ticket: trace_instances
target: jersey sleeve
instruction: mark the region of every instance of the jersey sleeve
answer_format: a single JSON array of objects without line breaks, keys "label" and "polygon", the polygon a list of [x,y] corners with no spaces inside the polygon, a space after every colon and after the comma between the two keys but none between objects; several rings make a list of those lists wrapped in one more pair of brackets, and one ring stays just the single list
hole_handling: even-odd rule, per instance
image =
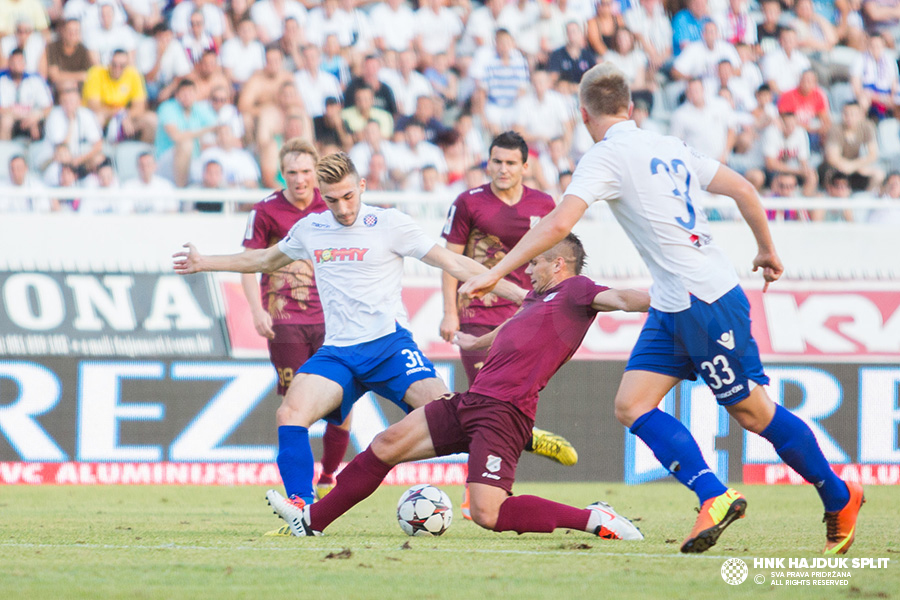
[{"label": "jersey sleeve", "polygon": [[576,196],[589,205],[601,200],[610,201],[618,199],[621,194],[621,179],[615,166],[607,155],[602,143],[597,144],[582,157],[577,166],[571,181],[564,194]]},{"label": "jersey sleeve", "polygon": [[277,243],[279,251],[294,260],[312,260],[312,257],[302,240],[304,230],[302,226],[303,218],[291,228],[286,237]]},{"label": "jersey sleeve", "polygon": [[720,166],[720,162],[705,155],[692,147],[685,144],[688,150],[688,155],[690,162],[690,168],[698,177],[699,182],[702,188],[706,189],[714,177]]},{"label": "jersey sleeve", "polygon": [[423,257],[437,244],[434,240],[425,234],[417,224],[407,215],[395,209],[388,209],[384,214],[390,218],[390,226],[389,230],[391,250],[400,256],[407,256],[418,259]]},{"label": "jersey sleeve", "polygon": [[570,296],[570,300],[573,307],[584,309],[590,314],[596,314],[597,311],[591,306],[597,294],[611,288],[597,283],[587,277],[581,276],[577,276],[573,281],[572,290]]},{"label": "jersey sleeve", "polygon": [[254,249],[262,249],[268,247],[268,220],[265,213],[257,209],[252,209],[249,215],[242,244],[245,248]]},{"label": "jersey sleeve", "polygon": [[465,244],[468,240],[470,229],[470,214],[467,203],[461,194],[454,202],[449,209],[447,219],[441,234],[447,242],[455,244]]}]

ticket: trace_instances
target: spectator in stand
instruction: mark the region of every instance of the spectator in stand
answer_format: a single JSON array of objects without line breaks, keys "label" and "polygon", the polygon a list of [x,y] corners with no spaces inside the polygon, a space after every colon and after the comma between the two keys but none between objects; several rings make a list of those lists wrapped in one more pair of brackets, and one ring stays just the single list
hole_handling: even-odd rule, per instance
[{"label": "spectator in stand", "polygon": [[[847,175],[836,170],[829,170],[825,175],[825,193],[826,197],[840,200],[850,199],[852,191],[849,179]],[[810,220],[815,221],[837,221],[842,220],[848,222],[856,221],[855,212],[852,208],[845,208],[840,210],[830,210],[818,209],[811,212],[810,216]]]},{"label": "spectator in stand", "polygon": [[15,26],[14,34],[3,37],[0,41],[0,69],[6,68],[10,53],[15,49],[20,49],[24,52],[26,72],[38,74],[46,80],[47,76],[47,70],[46,65],[42,60],[45,48],[45,44],[43,36],[35,31],[30,21],[26,20],[19,20]]},{"label": "spectator in stand", "polygon": [[757,43],[757,29],[756,24],[749,12],[747,0],[729,0],[727,9],[717,21],[724,40],[732,45],[743,43],[752,46]]},{"label": "spectator in stand", "polygon": [[620,28],[616,33],[613,45],[605,56],[605,60],[617,66],[625,75],[631,90],[632,98],[644,100],[652,108],[653,103],[653,92],[656,88],[656,82],[649,70],[649,62],[643,51],[635,45],[634,35],[626,28]]},{"label": "spectator in stand", "polygon": [[81,23],[75,19],[68,19],[60,26],[59,39],[47,46],[41,61],[49,83],[55,88],[59,88],[63,83],[73,82],[79,85],[84,83],[88,71],[93,64],[89,51],[81,41]]},{"label": "spectator in stand", "polygon": [[898,25],[900,27],[900,0],[863,0],[860,12],[864,22],[865,32],[870,36],[881,36],[887,45],[894,48]]},{"label": "spectator in stand", "polygon": [[41,162],[39,159],[33,170],[41,173],[42,182],[48,186],[58,186],[62,177],[62,170],[64,166],[69,166],[70,170],[74,168],[71,163],[71,153],[67,144],[62,143],[53,146],[53,153],[49,163]]},{"label": "spectator in stand", "polygon": [[276,42],[272,42],[280,47],[284,56],[285,68],[292,73],[303,67],[304,61],[302,54],[302,49],[309,44],[304,31],[298,20],[293,18],[288,18],[284,23],[283,34]]},{"label": "spectator in stand", "polygon": [[[661,123],[652,118],[647,103],[641,100],[634,101],[634,108],[632,114],[632,118],[635,122],[638,128],[653,132],[662,135],[667,135],[668,129]],[[565,170],[572,172],[574,171],[574,164],[573,167]],[[560,191],[564,191],[564,188],[560,188]]]},{"label": "spectator in stand", "polygon": [[66,83],[59,90],[59,105],[51,110],[47,119],[45,141],[54,147],[63,143],[71,153],[67,162],[73,166],[80,178],[95,170],[103,159],[102,150],[102,132],[93,112],[81,105],[81,96],[75,83]]},{"label": "spectator in stand", "polygon": [[710,157],[722,163],[726,163],[734,145],[736,133],[733,122],[733,113],[727,102],[716,96],[708,98],[704,90],[704,82],[699,79],[693,79],[687,83],[686,94],[687,101],[673,112],[670,125],[670,133]]},{"label": "spectator in stand", "polygon": [[495,48],[483,48],[473,61],[472,72],[486,100],[484,113],[488,128],[494,136],[510,128],[516,121],[516,102],[519,97],[525,94],[529,86],[529,69],[526,59],[516,48],[511,35],[505,30],[499,29],[495,37]]},{"label": "spectator in stand", "polygon": [[[775,173],[773,177],[768,197],[775,198],[799,198],[797,176],[791,173]],[[768,220],[773,221],[797,221],[801,220],[808,221],[809,218],[805,211],[800,211],[793,209],[769,209],[766,211]]]},{"label": "spectator in stand", "polygon": [[[210,160],[204,164],[200,187],[204,189],[224,189],[227,187],[225,179],[223,166],[218,162],[214,160]],[[222,212],[222,202],[196,202],[195,209],[200,212]]]},{"label": "spectator in stand", "polygon": [[440,194],[445,193],[447,189],[447,185],[444,179],[434,165],[426,165],[421,170],[421,186],[420,191],[425,193],[434,194]]},{"label": "spectator in stand", "polygon": [[190,62],[195,65],[200,62],[202,56],[208,52],[212,52],[216,56],[219,46],[216,40],[205,29],[204,15],[203,11],[199,9],[195,9],[190,16],[188,31],[181,35],[180,40],[183,47]]},{"label": "spectator in stand", "polygon": [[65,19],[76,19],[81,22],[83,38],[88,40],[101,26],[101,9],[106,4],[112,4],[114,11],[114,24],[118,26],[127,24],[127,14],[118,3],[111,0],[68,0],[64,6],[63,15]]},{"label": "spectator in stand", "polygon": [[322,70],[334,76],[340,83],[342,90],[346,87],[350,80],[350,71],[349,66],[342,54],[342,49],[335,34],[330,34],[325,39],[322,56],[322,62],[321,66]]},{"label": "spectator in stand", "polygon": [[175,189],[171,181],[156,174],[157,164],[153,152],[145,151],[138,155],[136,162],[138,176],[122,183],[122,190],[146,192],[145,196],[135,198],[135,211],[141,213],[158,212],[177,212],[180,208],[180,202],[172,195]]},{"label": "spectator in stand", "polygon": [[423,73],[433,89],[438,95],[447,109],[456,103],[459,80],[457,75],[451,67],[447,53],[440,53],[433,56],[431,63]]},{"label": "spectator in stand", "polygon": [[260,169],[252,155],[241,147],[239,139],[235,136],[229,127],[221,125],[216,128],[216,143],[202,151],[199,156],[193,160],[191,168],[191,177],[194,182],[202,181],[202,173],[206,162],[215,161],[221,164],[226,185],[230,187],[251,188],[258,188],[260,180]]},{"label": "spectator in stand", "polygon": [[864,112],[872,119],[877,122],[888,117],[892,117],[895,106],[895,101],[900,85],[900,75],[896,59],[885,52],[885,43],[883,37],[875,35],[869,38],[866,52],[858,56],[851,67],[851,83],[855,97]]},{"label": "spectator in stand", "polygon": [[840,45],[845,45],[858,51],[863,51],[865,47],[866,35],[864,29],[864,25],[863,18],[860,11],[862,0],[835,0],[834,4],[836,19],[836,34]]},{"label": "spectator in stand", "polygon": [[310,43],[321,49],[328,34],[333,34],[337,36],[342,47],[351,47],[354,42],[354,22],[349,13],[341,9],[338,0],[321,0],[320,4],[309,11],[306,26],[307,39]]},{"label": "spectator in stand", "polygon": [[128,54],[123,51],[114,51],[108,67],[95,65],[88,72],[83,91],[83,98],[87,107],[93,111],[101,125],[106,128],[106,139],[114,142],[126,139],[136,138],[152,144],[155,136],[156,115],[147,109],[147,96],[142,77],[135,67],[129,64]]},{"label": "spectator in stand", "polygon": [[820,168],[820,174],[829,167],[847,175],[854,191],[877,189],[885,175],[878,166],[879,153],[875,127],[873,123],[865,119],[864,112],[856,101],[845,104],[842,110],[842,121],[838,126],[832,127],[826,139],[824,160]]},{"label": "spectator in stand", "polygon": [[372,155],[367,166],[363,167],[360,172],[365,171],[366,185],[367,191],[395,191],[395,187],[392,181],[383,155],[377,153]]},{"label": "spectator in stand", "polygon": [[691,43],[686,45],[673,63],[671,73],[672,78],[678,80],[687,80],[697,78],[703,78],[705,83],[708,87],[717,78],[718,64],[724,60],[731,62],[735,69],[740,69],[741,61],[736,49],[727,41],[720,39],[718,27],[714,21],[708,20],[702,25],[702,37],[701,41]]},{"label": "spectator in stand", "polygon": [[318,46],[309,43],[303,50],[304,66],[294,74],[294,82],[303,99],[308,114],[312,117],[321,116],[324,112],[324,102],[327,97],[342,98],[342,88],[337,78],[321,69],[321,51]]},{"label": "spectator in stand", "polygon": [[737,113],[749,115],[756,106],[756,101],[753,92],[745,85],[744,81],[735,75],[735,67],[729,60],[723,60],[719,62],[717,69],[717,80],[711,82],[710,89],[706,91],[710,94],[719,94],[719,90],[726,89],[731,93],[734,109]]},{"label": "spectator in stand", "polygon": [[676,58],[689,43],[701,41],[702,37],[702,27],[705,22],[710,19],[707,0],[687,0],[686,7],[676,13],[672,20],[673,40],[673,52]]},{"label": "spectator in stand", "polygon": [[595,14],[588,20],[586,31],[588,45],[599,57],[604,58],[605,54],[614,46],[616,33],[619,29],[625,27],[624,19],[618,10],[614,10],[614,0],[597,0],[595,7]]},{"label": "spectator in stand", "polygon": [[[529,0],[515,0],[507,2],[500,15],[499,20],[500,26],[507,29],[514,36],[521,51],[532,59],[537,59],[541,51],[540,34],[538,27],[541,12],[540,3]],[[539,59],[546,61],[546,54]]]},{"label": "spectator in stand", "polygon": [[472,9],[466,22],[465,33],[462,43],[467,51],[471,53],[485,46],[490,47],[495,41],[495,32],[503,26],[499,21],[505,2],[504,0],[485,0],[483,6]]},{"label": "spectator in stand", "polygon": [[392,138],[394,131],[394,121],[389,113],[374,106],[374,94],[372,89],[364,85],[355,88],[354,104],[342,110],[341,116],[349,132],[355,141],[360,141],[362,137],[362,132],[369,121],[375,121],[381,129],[381,134],[384,139]]},{"label": "spectator in stand", "polygon": [[100,27],[91,31],[90,35],[85,37],[85,44],[91,53],[93,62],[97,64],[108,64],[116,50],[122,50],[128,53],[129,63],[134,64],[138,38],[133,29],[126,24],[118,24],[115,19],[116,12],[113,3],[108,0],[103,0],[100,4]]},{"label": "spectator in stand", "polygon": [[667,16],[660,0],[641,0],[637,2],[632,2],[631,7],[625,11],[624,16],[625,25],[635,34],[636,39],[648,58],[653,74],[670,61],[673,55],[672,41],[673,37],[671,22]]},{"label": "spectator in stand", "polygon": [[323,115],[313,119],[314,137],[320,155],[324,155],[320,149],[325,146],[332,145],[337,147],[344,151],[349,151],[353,143],[353,137],[348,131],[342,116],[343,109],[339,100],[333,97],[328,97],[325,102],[325,111]]},{"label": "spectator in stand", "polygon": [[[293,76],[283,67],[283,51],[276,45],[271,45],[266,48],[265,58],[266,62],[264,68],[251,76],[243,86],[238,101],[237,108],[244,119],[245,129],[251,140],[256,142],[259,123],[262,114],[268,110],[277,110],[278,97],[271,92],[275,90],[281,90],[285,84],[293,84]],[[265,179],[266,173],[263,169],[264,185],[269,185]]]},{"label": "spectator in stand", "polygon": [[[311,140],[314,133],[312,120],[306,112],[302,99],[292,82],[288,81],[281,84],[276,97],[276,104],[267,106],[260,114],[255,136],[261,168],[264,187],[273,187],[280,174],[279,150],[283,141],[297,137]],[[287,130],[291,118],[297,119],[301,129],[288,136]]]},{"label": "spectator in stand", "polygon": [[195,64],[193,70],[187,77],[195,83],[197,89],[196,96],[198,101],[208,101],[210,97],[212,90],[217,87],[232,87],[231,83],[225,74],[218,62],[216,54],[213,50],[206,50],[199,61]]},{"label": "spectator in stand", "polygon": [[0,195],[0,214],[28,212],[39,213],[57,212],[60,207],[59,202],[48,197],[46,192],[46,188],[39,178],[31,173],[24,157],[18,153],[9,158],[8,169],[8,178],[4,184],[22,190],[29,190],[29,194],[25,196]]},{"label": "spectator in stand", "polygon": [[377,3],[372,8],[370,15],[375,48],[380,52],[390,49],[399,52],[404,50],[411,49],[416,36],[416,15],[404,0],[388,0],[384,2]]},{"label": "spectator in stand", "polygon": [[400,148],[392,142],[381,135],[381,130],[377,122],[371,121],[365,127],[362,141],[354,144],[349,153],[354,165],[361,165],[360,175],[367,178],[368,174],[363,172],[370,163],[374,155],[382,155],[385,165],[389,175],[390,184],[386,181],[382,184],[392,188],[395,181],[402,181],[406,173],[403,169],[404,154]]},{"label": "spectator in stand", "polygon": [[147,37],[140,41],[137,48],[137,65],[145,80],[148,95],[151,101],[159,103],[170,98],[178,81],[192,72],[192,66],[179,40],[175,39],[174,35],[169,27],[164,21],[155,25],[151,31],[153,37]]},{"label": "spectator in stand", "polygon": [[896,225],[900,224],[900,208],[896,207],[900,204],[900,172],[892,171],[887,176],[881,190],[880,198],[893,201],[894,207],[872,209],[867,216],[867,222],[882,225]]},{"label": "spectator in stand", "polygon": [[766,129],[763,135],[763,150],[767,179],[771,180],[775,173],[790,173],[796,176],[802,187],[804,196],[814,196],[818,186],[818,180],[815,170],[809,165],[810,151],[808,135],[804,129],[798,126],[796,116],[792,113],[786,112],[781,114],[779,121]]},{"label": "spectator in stand", "polygon": [[[535,166],[541,171],[542,177],[546,182],[548,187],[544,191],[553,195],[563,193],[566,189],[560,186],[560,174],[565,173],[570,173],[574,171],[576,165],[567,152],[568,145],[564,139],[559,137],[551,140],[547,146],[547,150],[540,153],[539,160]],[[635,105],[635,112],[639,111],[637,105],[642,104],[639,100]]]},{"label": "spectator in stand", "polygon": [[216,115],[218,124],[229,126],[235,136],[239,139],[245,138],[245,131],[243,119],[233,102],[232,87],[224,85],[220,85],[213,88],[211,92],[209,101],[212,108]]},{"label": "spectator in stand", "polygon": [[14,49],[10,55],[7,70],[0,73],[0,140],[8,140],[18,136],[25,136],[34,141],[42,138],[42,126],[53,105],[51,94],[47,84],[39,75],[25,72],[25,57],[21,49]]},{"label": "spectator in stand", "polygon": [[765,55],[761,62],[762,72],[766,81],[776,96],[797,87],[802,73],[811,67],[810,61],[802,52],[797,49],[797,34],[792,28],[783,28],[779,37],[779,46]]},{"label": "spectator in stand", "polygon": [[40,0],[0,0],[0,35],[8,35],[14,33],[16,25],[21,21],[26,21],[42,34],[47,34],[50,23],[46,9]]},{"label": "spectator in stand", "polygon": [[794,10],[796,17],[790,25],[797,31],[798,41],[798,48],[806,54],[819,68],[827,69],[830,58],[828,54],[838,41],[835,29],[831,22],[823,16],[816,13],[812,0],[796,0]]},{"label": "spectator in stand", "polygon": [[[131,214],[135,212],[135,198],[123,194],[108,195],[110,194],[96,195],[86,191],[78,207],[78,214]],[[113,192],[120,189],[120,185],[111,161],[107,156],[100,164],[95,173],[89,174],[82,182],[82,186],[87,190],[103,190],[109,192]]]},{"label": "spectator in stand", "polygon": [[434,166],[440,174],[442,182],[446,183],[447,167],[442,152],[437,146],[424,140],[424,129],[418,122],[410,122],[403,133],[403,141],[398,146],[401,154],[403,179],[399,183],[402,190],[413,191],[421,189],[421,170],[428,165]]},{"label": "spectator in stand", "polygon": [[741,61],[738,77],[743,83],[745,87],[755,93],[765,82],[761,71],[756,61],[755,53],[753,47],[746,44],[740,43],[735,48]]},{"label": "spectator in stand", "polygon": [[579,23],[573,21],[566,23],[566,45],[556,49],[549,55],[547,69],[552,74],[553,84],[560,92],[567,95],[575,93],[584,73],[597,63],[597,54],[588,46],[583,28]]},{"label": "spectator in stand", "polygon": [[763,19],[757,26],[757,56],[761,57],[777,49],[782,32],[785,28],[781,22],[782,10],[781,4],[779,0],[762,0],[760,3]]},{"label": "spectator in stand", "polygon": [[417,59],[414,51],[409,50],[399,53],[397,70],[385,69],[379,73],[379,77],[388,85],[393,93],[397,108],[397,116],[414,114],[417,98],[424,95],[429,96],[433,94],[433,90],[427,79],[416,70]]},{"label": "spectator in stand", "polygon": [[193,14],[197,11],[202,12],[202,31],[211,37],[216,48],[220,48],[223,40],[231,35],[229,23],[224,13],[215,0],[182,0],[175,7],[171,14],[170,22],[173,32],[180,38],[192,32],[192,22]]},{"label": "spectator in stand", "polygon": [[818,84],[818,78],[814,70],[810,69],[802,73],[798,87],[781,95],[778,101],[778,112],[790,112],[795,114],[799,125],[808,132],[810,139],[810,146],[813,151],[819,151],[831,127],[831,119],[828,99],[824,91]]},{"label": "spectator in stand", "polygon": [[571,111],[569,103],[562,95],[551,88],[551,79],[549,73],[543,70],[535,70],[531,77],[531,91],[518,99],[515,110],[516,114],[516,130],[521,133],[530,148],[537,150],[546,149],[552,139],[559,138],[565,140],[564,144],[567,149],[575,126],[575,114]]},{"label": "spectator in stand", "polygon": [[431,64],[433,55],[442,53],[447,55],[451,64],[456,63],[455,56],[456,43],[463,32],[464,26],[459,16],[450,9],[445,6],[443,0],[421,0],[415,14],[416,20],[414,46],[425,64]]},{"label": "spectator in stand", "polygon": [[419,96],[417,100],[416,109],[413,115],[401,117],[396,121],[395,127],[395,131],[402,132],[410,122],[415,122],[421,125],[424,129],[426,141],[436,145],[438,139],[447,129],[436,116],[436,104],[437,100],[431,96]]},{"label": "spectator in stand", "polygon": [[249,13],[250,18],[256,26],[259,39],[264,44],[269,44],[281,38],[284,32],[284,26],[287,20],[292,19],[300,26],[306,24],[307,14],[306,8],[300,3],[295,0],[263,0],[252,3]]},{"label": "spectator in stand", "polygon": [[143,35],[151,32],[154,27],[159,24],[165,22],[162,12],[168,2],[165,0],[122,0],[122,7],[128,16],[128,21],[132,23],[136,32]]},{"label": "spectator in stand", "polygon": [[169,176],[178,187],[184,187],[188,184],[191,161],[200,155],[202,138],[216,129],[217,117],[207,102],[196,102],[196,86],[189,78],[179,82],[173,98],[161,104],[158,110],[159,118],[159,125],[156,137],[156,155],[159,162],[160,172],[165,176]]},{"label": "spectator in stand", "polygon": [[353,107],[356,89],[363,86],[367,86],[373,90],[374,96],[374,106],[389,113],[393,116],[397,116],[397,106],[394,94],[391,88],[378,77],[382,67],[381,59],[376,55],[372,54],[365,57],[361,69],[360,75],[351,79],[345,91],[345,97],[347,101],[347,107]]}]

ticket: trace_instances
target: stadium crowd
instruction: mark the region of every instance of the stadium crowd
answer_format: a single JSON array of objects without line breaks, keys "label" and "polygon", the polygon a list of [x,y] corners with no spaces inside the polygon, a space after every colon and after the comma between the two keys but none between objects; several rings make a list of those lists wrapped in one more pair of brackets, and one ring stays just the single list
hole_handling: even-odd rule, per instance
[{"label": "stadium crowd", "polygon": [[[442,193],[451,196],[484,182],[487,144],[498,133],[513,128],[525,137],[532,152],[526,185],[560,196],[577,162],[592,144],[580,117],[575,94],[582,74],[599,61],[612,62],[625,73],[634,91],[634,119],[640,127],[670,133],[739,171],[766,196],[848,197],[855,193],[900,198],[900,174],[891,170],[900,160],[900,88],[896,44],[900,36],[900,0],[386,0],[0,0],[0,163],[9,167],[3,185],[33,189],[35,194],[0,197],[0,212],[27,211],[130,212],[222,209],[218,203],[181,205],[170,192],[175,188],[273,188],[281,186],[277,149],[292,136],[314,140],[319,152],[348,151],[371,190]],[[791,220],[853,220],[855,211],[771,211],[770,218]],[[89,195],[96,188],[163,191],[156,201]],[[55,198],[52,187],[85,187],[83,198]]]}]

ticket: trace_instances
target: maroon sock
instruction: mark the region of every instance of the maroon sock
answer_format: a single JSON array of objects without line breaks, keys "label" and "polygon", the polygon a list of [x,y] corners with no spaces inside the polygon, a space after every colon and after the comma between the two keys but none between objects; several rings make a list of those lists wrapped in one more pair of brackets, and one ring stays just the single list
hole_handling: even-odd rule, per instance
[{"label": "maroon sock", "polygon": [[591,512],[587,509],[580,509],[535,496],[525,495],[508,497],[501,505],[494,530],[499,532],[504,531],[515,531],[520,534],[528,532],[536,532],[549,533],[558,528],[566,528],[584,531],[587,525]]},{"label": "maroon sock", "polygon": [[310,506],[310,518],[312,529],[322,531],[335,520],[355,505],[373,493],[391,470],[392,466],[385,463],[376,457],[369,447],[357,456],[337,475],[335,488],[323,498]]},{"label": "maroon sock", "polygon": [[350,436],[350,432],[332,424],[328,424],[323,437],[323,452],[321,461],[322,469],[320,481],[328,482],[333,481],[333,476],[344,457],[349,443]]}]

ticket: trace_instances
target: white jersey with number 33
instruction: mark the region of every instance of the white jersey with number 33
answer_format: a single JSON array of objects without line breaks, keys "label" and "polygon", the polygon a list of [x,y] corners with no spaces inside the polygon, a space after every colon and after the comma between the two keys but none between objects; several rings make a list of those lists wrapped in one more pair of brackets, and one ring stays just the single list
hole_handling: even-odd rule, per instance
[{"label": "white jersey with number 33", "polygon": [[653,279],[650,291],[652,307],[665,312],[676,312],[690,308],[690,294],[710,304],[736,286],[739,279],[729,259],[712,240],[708,222],[702,209],[695,204],[718,170],[720,163],[697,152],[677,138],[638,129],[630,119],[610,127],[604,139],[594,145],[580,160],[565,194],[578,197],[589,205],[604,199],[647,265]]}]

